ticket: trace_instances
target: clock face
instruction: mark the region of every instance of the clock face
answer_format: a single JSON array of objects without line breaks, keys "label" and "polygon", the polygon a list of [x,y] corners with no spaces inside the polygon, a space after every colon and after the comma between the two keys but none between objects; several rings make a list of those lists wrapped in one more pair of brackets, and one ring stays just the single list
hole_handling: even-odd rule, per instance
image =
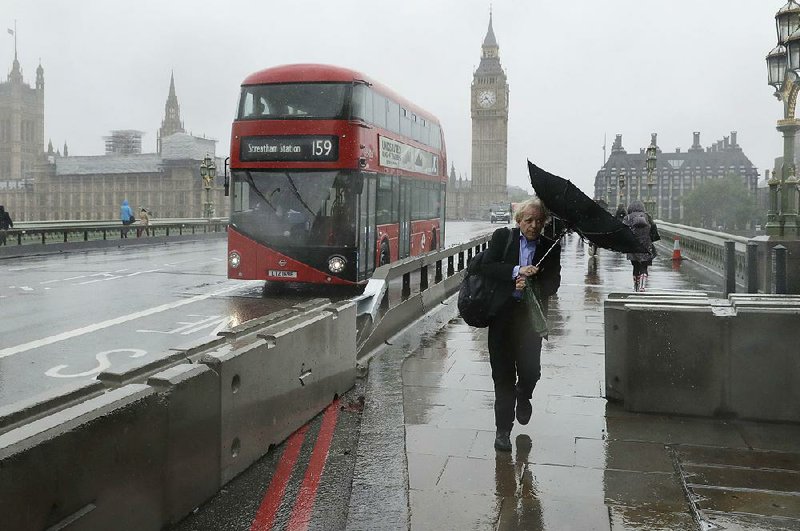
[{"label": "clock face", "polygon": [[492,90],[484,90],[479,93],[478,98],[478,102],[480,106],[486,108],[490,107],[494,105],[496,101],[496,93]]}]

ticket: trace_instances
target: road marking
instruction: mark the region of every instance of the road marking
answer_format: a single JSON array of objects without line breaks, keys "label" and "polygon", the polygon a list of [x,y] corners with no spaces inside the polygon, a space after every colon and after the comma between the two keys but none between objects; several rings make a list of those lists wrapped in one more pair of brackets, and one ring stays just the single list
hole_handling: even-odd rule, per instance
[{"label": "road marking", "polygon": [[294,467],[299,455],[308,427],[308,423],[292,434],[289,438],[276,470],[250,527],[250,531],[271,531],[272,527]]},{"label": "road marking", "polygon": [[196,296],[183,300],[165,304],[149,309],[136,312],[58,334],[0,350],[0,359],[37,348],[80,336],[130,321],[197,302],[242,288],[238,283],[210,293]]},{"label": "road marking", "polygon": [[79,276],[71,277],[63,279],[56,279],[40,282],[41,286],[42,285],[58,282],[63,282],[84,278],[86,278],[90,275],[81,275]]},{"label": "road marking", "polygon": [[206,328],[213,327],[212,335],[216,335],[216,332],[222,329],[229,321],[229,317],[222,317],[218,315],[208,316],[203,316],[191,314],[188,317],[204,317],[204,319],[192,322],[178,321],[178,324],[183,325],[177,328],[167,330],[137,329],[136,331],[142,333],[174,334],[179,333],[183,335],[188,335]]},{"label": "road marking", "polygon": [[339,410],[339,400],[335,399],[328,407],[324,413],[320,430],[307,467],[306,472],[295,502],[287,529],[295,531],[305,531],[309,527],[317,491],[325,466],[334,434]]},{"label": "road marking", "polygon": [[126,275],[127,277],[131,277],[147,273],[152,273],[162,271],[162,269],[153,269],[149,270],[139,271]]},{"label": "road marking", "polygon": [[95,368],[81,373],[64,374],[60,372],[70,365],[59,365],[52,368],[45,372],[47,376],[59,378],[72,378],[89,376],[103,372],[111,366],[108,355],[120,352],[131,352],[130,358],[138,358],[146,355],[147,351],[139,349],[130,349],[124,348],[105,351],[98,353],[96,357],[98,364]]}]

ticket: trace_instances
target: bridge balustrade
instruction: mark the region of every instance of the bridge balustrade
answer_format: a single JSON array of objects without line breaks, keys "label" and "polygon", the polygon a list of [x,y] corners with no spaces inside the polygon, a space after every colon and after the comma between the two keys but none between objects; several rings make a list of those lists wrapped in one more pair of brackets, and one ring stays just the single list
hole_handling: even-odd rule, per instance
[{"label": "bridge balustrade", "polygon": [[716,272],[722,272],[726,269],[725,246],[725,241],[733,241],[735,249],[735,277],[737,285],[744,287],[747,280],[747,248],[748,238],[710,230],[656,220],[659,232],[665,245],[677,236],[679,240],[682,253],[699,263]]}]

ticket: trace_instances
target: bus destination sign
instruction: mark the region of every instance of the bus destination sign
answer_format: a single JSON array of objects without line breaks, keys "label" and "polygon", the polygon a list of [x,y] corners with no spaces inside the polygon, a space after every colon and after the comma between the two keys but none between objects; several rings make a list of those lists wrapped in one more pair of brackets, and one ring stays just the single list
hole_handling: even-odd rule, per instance
[{"label": "bus destination sign", "polygon": [[240,146],[240,160],[245,161],[290,161],[294,162],[309,161],[338,161],[338,136],[303,135],[305,136],[263,136],[243,137]]}]

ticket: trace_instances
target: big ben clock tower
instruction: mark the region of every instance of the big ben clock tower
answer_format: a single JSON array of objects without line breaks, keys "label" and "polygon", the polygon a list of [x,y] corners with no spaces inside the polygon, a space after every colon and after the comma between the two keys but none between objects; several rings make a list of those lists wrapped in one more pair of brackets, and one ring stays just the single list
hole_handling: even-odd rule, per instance
[{"label": "big ben clock tower", "polygon": [[493,203],[508,203],[507,182],[508,111],[509,91],[506,76],[499,59],[499,48],[492,28],[492,16],[490,12],[489,27],[482,46],[481,60],[478,68],[474,73],[471,90],[472,144],[472,168],[471,207],[472,215],[482,218],[488,216],[488,210]]}]

